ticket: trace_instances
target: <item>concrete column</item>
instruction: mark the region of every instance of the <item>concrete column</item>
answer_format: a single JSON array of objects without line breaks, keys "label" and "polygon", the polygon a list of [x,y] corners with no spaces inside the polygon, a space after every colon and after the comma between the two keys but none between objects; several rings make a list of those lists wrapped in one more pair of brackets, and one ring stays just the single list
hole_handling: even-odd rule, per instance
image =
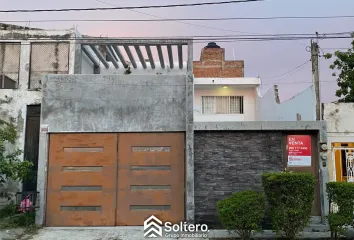
[{"label": "concrete column", "polygon": [[193,113],[194,115],[193,106],[194,101],[193,68],[193,45],[191,41],[188,45],[188,59],[187,66],[186,89],[186,222],[193,224],[195,220],[195,215],[194,192],[194,120]]},{"label": "concrete column", "polygon": [[28,89],[29,84],[30,68],[30,60],[31,50],[31,46],[29,41],[25,41],[21,43],[20,61],[19,78],[19,90],[20,90],[24,91]]},{"label": "concrete column", "polygon": [[81,44],[77,43],[77,41],[73,40],[75,41],[70,41],[70,45],[69,62],[69,74],[81,74],[82,62],[82,53]]}]

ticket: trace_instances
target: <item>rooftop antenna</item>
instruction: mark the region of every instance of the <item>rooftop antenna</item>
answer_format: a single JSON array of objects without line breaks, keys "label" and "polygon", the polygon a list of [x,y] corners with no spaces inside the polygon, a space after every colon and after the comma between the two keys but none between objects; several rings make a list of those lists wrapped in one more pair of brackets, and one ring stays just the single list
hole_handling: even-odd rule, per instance
[{"label": "rooftop antenna", "polygon": [[233,42],[232,45],[233,58],[234,62],[236,60],[235,55],[235,45],[234,47],[235,42]]}]

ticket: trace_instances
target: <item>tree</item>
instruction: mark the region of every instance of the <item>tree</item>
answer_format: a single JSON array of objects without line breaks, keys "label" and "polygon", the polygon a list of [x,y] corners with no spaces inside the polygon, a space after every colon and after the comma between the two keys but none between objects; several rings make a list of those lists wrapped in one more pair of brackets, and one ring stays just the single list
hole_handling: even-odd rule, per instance
[{"label": "tree", "polygon": [[[10,123],[0,120],[0,189],[3,189],[5,184],[10,180],[19,181],[26,179],[29,175],[29,171],[33,164],[27,160],[22,161],[18,158],[23,152],[17,148],[10,150],[15,144],[18,137],[17,133],[16,128],[14,124]],[[11,198],[11,193],[1,190],[0,193],[0,197],[4,197]]]},{"label": "tree", "polygon": [[[336,51],[333,55],[337,58],[330,66],[331,69],[334,70],[332,76],[337,76],[337,84],[339,88],[336,92],[336,96],[340,98],[338,102],[354,102],[354,39],[351,44],[351,48],[346,51]],[[324,57],[329,60],[332,56],[332,54],[328,53]],[[354,34],[351,35],[354,37]]]}]

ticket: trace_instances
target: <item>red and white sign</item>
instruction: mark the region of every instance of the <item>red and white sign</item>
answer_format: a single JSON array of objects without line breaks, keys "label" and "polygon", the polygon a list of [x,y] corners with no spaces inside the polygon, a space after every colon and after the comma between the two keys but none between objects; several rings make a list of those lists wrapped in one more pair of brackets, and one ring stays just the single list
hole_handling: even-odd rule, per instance
[{"label": "red and white sign", "polygon": [[288,165],[289,167],[294,166],[311,166],[311,136],[309,135],[288,135],[287,139],[288,153]]}]

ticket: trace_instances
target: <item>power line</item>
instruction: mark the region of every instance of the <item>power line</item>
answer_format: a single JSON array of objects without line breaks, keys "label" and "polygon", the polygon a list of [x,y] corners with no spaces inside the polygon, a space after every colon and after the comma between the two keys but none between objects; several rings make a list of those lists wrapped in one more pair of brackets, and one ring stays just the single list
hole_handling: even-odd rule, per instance
[{"label": "power line", "polygon": [[[315,38],[312,36],[290,36],[284,37],[280,36],[268,37],[228,37],[222,38],[224,37],[214,38],[194,38],[194,36],[184,37],[185,38],[167,37],[171,40],[182,40],[180,39],[190,40],[196,43],[203,43],[212,41],[223,42],[244,41],[248,42],[267,41],[283,41],[304,40],[309,40]],[[79,42],[76,44],[95,44],[100,45],[100,42],[93,42],[98,41],[102,42],[103,45],[105,41],[110,42],[108,41],[130,40],[134,41],[135,40],[145,40],[143,39],[151,40],[166,39],[161,37],[157,38],[127,38],[123,37],[119,38],[91,37],[72,37],[64,38],[58,37],[56,38],[51,36],[50,41],[63,41],[76,40],[80,41],[81,40],[88,41],[88,43]],[[327,36],[322,38],[322,40],[333,39],[352,39],[352,36]],[[21,40],[21,38],[15,38],[6,38],[6,40]],[[24,36],[23,39],[28,39],[28,37]],[[89,43],[90,40],[93,43]]]},{"label": "power line", "polygon": [[230,4],[241,3],[256,2],[265,1],[263,0],[239,0],[235,1],[230,1],[208,2],[197,3],[183,4],[179,4],[159,5],[137,6],[120,7],[102,8],[73,8],[51,9],[31,9],[9,10],[0,10],[1,13],[9,13],[38,12],[58,12],[79,11],[92,11],[113,10],[118,10],[139,9],[164,8],[183,7],[203,6],[210,5],[217,5]]},{"label": "power line", "polygon": [[[252,32],[248,32],[233,30],[220,28],[207,26],[198,24],[185,22],[177,20],[175,22],[182,24],[194,26],[204,28],[217,30],[231,32],[243,33],[254,34],[261,34],[259,33]],[[155,15],[142,12],[135,10],[128,9],[129,11],[139,13],[144,15],[149,16],[155,17],[161,19],[165,19],[165,18]],[[103,3],[110,6],[119,7],[119,6],[105,1],[103,0],[95,0],[95,1]],[[307,47],[307,45],[301,42],[297,41],[292,41],[296,43],[304,46]]]},{"label": "power line", "polygon": [[[226,29],[213,27],[196,24],[191,23],[183,22],[179,20],[177,20],[173,21],[179,23],[183,24],[188,25],[205,28],[210,29],[225,31],[232,32],[242,33],[246,33],[253,34],[252,32],[245,32],[233,30]],[[167,19],[156,15],[151,14],[138,11],[137,10],[127,9],[128,10],[132,12],[138,13],[141,14],[148,16],[154,17],[158,18],[162,20]],[[94,0],[96,1],[108,5],[116,7],[120,7],[119,6],[102,0],[101,0]],[[253,33],[256,34],[258,33]]]},{"label": "power line", "polygon": [[270,77],[265,77],[262,79],[268,79],[281,77],[295,71],[295,70],[299,69],[304,66],[312,60],[307,60],[307,61],[292,69],[291,70],[279,75],[274,76]]},{"label": "power line", "polygon": [[179,21],[219,21],[242,20],[266,20],[289,19],[327,19],[350,18],[354,18],[354,14],[353,16],[305,16],[301,17],[291,16],[287,17],[283,16],[275,17],[239,17],[233,18],[235,17],[221,18],[172,18],[150,19],[59,19],[37,20],[30,20],[32,21],[24,20],[10,20],[5,22],[19,23],[28,22],[165,22],[174,21],[172,22]]},{"label": "power line", "polygon": [[[266,83],[262,83],[262,85],[266,85],[279,84],[301,84],[310,83],[314,83],[311,81],[303,81],[301,82],[280,82]],[[322,80],[324,81],[320,81],[320,83],[335,83],[335,81],[327,80]]]}]

